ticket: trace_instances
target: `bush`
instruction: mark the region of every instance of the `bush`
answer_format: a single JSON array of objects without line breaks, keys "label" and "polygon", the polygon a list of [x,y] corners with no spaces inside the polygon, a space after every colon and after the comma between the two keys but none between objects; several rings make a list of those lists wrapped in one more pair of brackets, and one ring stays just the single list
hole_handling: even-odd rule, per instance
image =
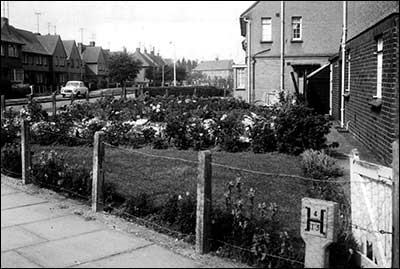
[{"label": "bush", "polygon": [[22,170],[21,151],[20,144],[14,143],[11,144],[7,143],[1,149],[1,172],[7,175],[14,177],[20,177]]},{"label": "bush", "polygon": [[327,180],[330,178],[334,178],[342,175],[343,173],[341,169],[336,165],[336,160],[331,157],[324,152],[310,149],[305,151],[301,155],[302,160],[301,163],[302,169],[305,176],[317,179],[322,179]]},{"label": "bush", "polygon": [[92,177],[90,171],[84,163],[77,165],[70,165],[66,163],[64,157],[56,152],[52,150],[49,152],[42,151],[39,158],[38,162],[33,163],[31,172],[32,174],[32,181],[41,187],[49,188],[58,191],[67,191],[69,194],[89,198],[91,194]]},{"label": "bush", "polygon": [[14,116],[15,117],[10,117],[6,116],[4,120],[3,118],[1,122],[0,139],[1,147],[2,147],[7,143],[12,143],[16,142],[20,135],[20,121]]},{"label": "bush", "polygon": [[277,144],[277,148],[279,152],[294,154],[296,155],[301,153],[307,149],[312,149],[319,150],[326,147],[326,139],[325,135],[329,133],[331,124],[325,116],[315,114],[312,109],[308,108],[302,104],[288,104],[287,106],[283,106],[279,112],[275,121]]}]

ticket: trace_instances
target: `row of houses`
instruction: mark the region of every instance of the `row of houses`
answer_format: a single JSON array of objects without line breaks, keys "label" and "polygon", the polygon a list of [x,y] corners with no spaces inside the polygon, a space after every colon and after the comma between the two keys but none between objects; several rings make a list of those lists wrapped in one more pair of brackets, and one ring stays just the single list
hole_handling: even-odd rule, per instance
[{"label": "row of houses", "polygon": [[[87,45],[75,42],[75,40],[62,40],[59,35],[43,35],[16,28],[9,24],[8,18],[1,17],[1,80],[9,81],[14,84],[27,84],[32,85],[35,93],[46,93],[58,90],[69,80],[80,80],[85,82],[90,89],[97,88],[104,88],[110,85],[108,65],[112,52],[99,46],[93,41]],[[155,54],[154,46],[151,52],[142,51],[138,47],[133,54],[134,58],[142,63],[142,68],[135,81],[137,84],[148,85],[149,81],[146,77],[145,70],[149,68],[162,69],[167,65],[172,65],[172,60],[162,58],[159,53]]]},{"label": "row of houses", "polygon": [[399,2],[393,1],[257,1],[240,16],[240,30],[244,39],[242,45],[246,53],[245,64],[234,65],[234,96],[252,102],[260,102],[268,105],[276,102],[276,93],[283,90],[292,93],[297,91],[305,96],[307,104],[322,114],[328,114],[339,123],[339,130],[348,131],[378,156],[384,164],[392,164],[392,143],[399,135]]},{"label": "row of houses", "polygon": [[73,40],[62,40],[60,35],[43,35],[16,28],[10,25],[7,18],[1,17],[1,79],[9,81],[14,84],[28,84],[33,86],[34,93],[39,93],[52,92],[57,90],[69,80],[83,80],[91,86],[95,85],[98,86],[107,82],[108,71],[106,62],[110,52],[99,47],[93,42],[88,45],[78,44]]}]

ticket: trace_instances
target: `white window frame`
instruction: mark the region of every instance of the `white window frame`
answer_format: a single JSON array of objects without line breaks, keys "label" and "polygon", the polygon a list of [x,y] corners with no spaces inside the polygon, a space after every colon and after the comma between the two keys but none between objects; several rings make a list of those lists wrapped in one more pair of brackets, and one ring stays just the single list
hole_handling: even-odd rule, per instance
[{"label": "white window frame", "polygon": [[349,51],[348,56],[348,61],[347,59],[348,67],[348,81],[347,92],[350,92],[350,87],[351,83],[350,85],[351,77],[351,56]]},{"label": "white window frame", "polygon": [[383,37],[378,37],[376,42],[377,44],[377,87],[376,96],[373,97],[378,99],[382,98],[382,83],[383,55]]},{"label": "white window frame", "polygon": [[236,88],[239,89],[245,89],[245,79],[244,81],[245,75],[245,69],[243,68],[240,68],[236,69]]},{"label": "white window frame", "polygon": [[261,41],[264,42],[272,41],[272,18],[270,17],[262,17],[261,20]]},{"label": "white window frame", "polygon": [[1,52],[1,56],[5,56],[5,49],[3,44],[1,44],[1,49],[0,47]]},{"label": "white window frame", "polygon": [[[291,22],[292,28],[292,40],[299,41],[297,40],[302,40],[302,17],[300,16],[293,16],[292,19],[292,24]],[[298,29],[294,27],[298,25],[299,27],[299,37],[295,37],[295,30],[297,30]]]}]

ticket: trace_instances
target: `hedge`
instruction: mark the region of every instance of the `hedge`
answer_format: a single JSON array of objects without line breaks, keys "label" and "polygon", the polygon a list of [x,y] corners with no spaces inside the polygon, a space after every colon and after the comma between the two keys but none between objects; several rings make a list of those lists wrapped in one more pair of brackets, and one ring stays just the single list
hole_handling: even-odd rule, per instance
[{"label": "hedge", "polygon": [[[167,90],[168,90],[168,95],[180,96],[181,95],[185,96],[190,95],[194,95],[194,94],[196,90],[196,96],[201,97],[209,97],[220,96],[218,97],[224,96],[224,89],[217,88],[213,86],[187,86],[185,87],[147,87],[143,88],[143,92],[148,92],[150,96],[163,96],[165,95]],[[227,90],[227,94],[228,96],[228,92]]]}]

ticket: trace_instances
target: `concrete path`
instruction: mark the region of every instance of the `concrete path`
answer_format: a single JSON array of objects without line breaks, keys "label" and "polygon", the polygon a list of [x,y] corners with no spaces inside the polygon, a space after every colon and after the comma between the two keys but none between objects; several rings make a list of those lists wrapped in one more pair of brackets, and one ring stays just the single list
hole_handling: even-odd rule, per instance
[{"label": "concrete path", "polygon": [[217,262],[211,265],[186,257],[142,237],[139,235],[145,233],[143,228],[135,230],[137,235],[120,230],[115,230],[115,225],[111,226],[95,217],[84,217],[83,211],[89,209],[68,205],[65,199],[58,202],[51,197],[59,195],[50,191],[49,199],[40,194],[36,187],[24,186],[20,187],[9,183],[10,179],[2,175],[1,184],[1,268],[36,267],[128,267],[180,267],[185,268],[206,267],[232,267],[232,263]]}]

